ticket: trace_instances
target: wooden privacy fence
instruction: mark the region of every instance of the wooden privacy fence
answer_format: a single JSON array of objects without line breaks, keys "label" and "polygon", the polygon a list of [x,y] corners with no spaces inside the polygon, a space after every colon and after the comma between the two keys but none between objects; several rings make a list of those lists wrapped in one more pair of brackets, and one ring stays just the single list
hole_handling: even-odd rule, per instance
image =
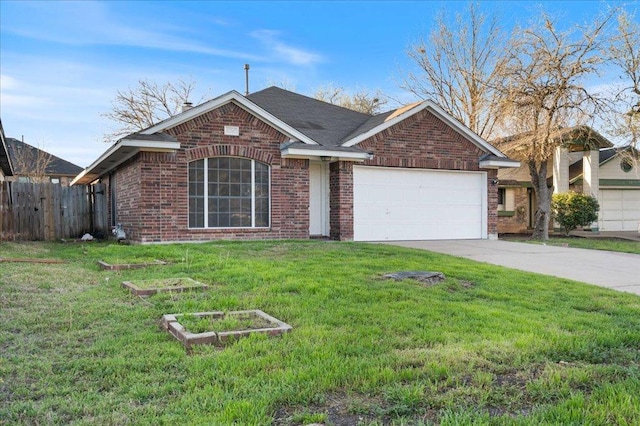
[{"label": "wooden privacy fence", "polygon": [[90,233],[94,236],[105,236],[107,228],[105,186],[103,184],[93,185],[63,186],[59,184],[48,183],[0,182],[0,240],[21,240],[25,241],[42,240],[54,240],[64,238],[79,238],[85,233]]}]

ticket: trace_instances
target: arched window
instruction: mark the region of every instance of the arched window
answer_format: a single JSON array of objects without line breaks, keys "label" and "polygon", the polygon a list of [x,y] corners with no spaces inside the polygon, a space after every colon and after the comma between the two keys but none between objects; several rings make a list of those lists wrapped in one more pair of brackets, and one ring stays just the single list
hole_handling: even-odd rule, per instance
[{"label": "arched window", "polygon": [[233,228],[242,227],[247,228],[270,227],[270,171],[268,165],[254,160],[234,157],[215,157],[202,159],[189,163],[189,228]]}]

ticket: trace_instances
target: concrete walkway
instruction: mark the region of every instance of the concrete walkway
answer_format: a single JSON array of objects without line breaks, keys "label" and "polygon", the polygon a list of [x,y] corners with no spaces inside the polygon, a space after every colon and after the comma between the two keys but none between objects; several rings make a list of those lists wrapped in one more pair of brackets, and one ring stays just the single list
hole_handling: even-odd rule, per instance
[{"label": "concrete walkway", "polygon": [[640,295],[640,255],[605,251],[543,245],[495,240],[450,240],[446,241],[408,241],[386,242],[389,244],[438,252],[496,265],[584,282],[620,291],[630,292]]}]

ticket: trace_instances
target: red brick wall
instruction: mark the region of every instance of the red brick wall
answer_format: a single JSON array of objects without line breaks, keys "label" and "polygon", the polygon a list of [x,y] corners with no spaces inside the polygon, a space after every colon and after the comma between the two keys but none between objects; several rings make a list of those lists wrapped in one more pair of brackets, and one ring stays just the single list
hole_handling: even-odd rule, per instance
[{"label": "red brick wall", "polygon": [[330,164],[330,174],[329,178],[330,194],[330,238],[336,240],[353,240],[353,162],[348,162],[338,161]]},{"label": "red brick wall", "polygon": [[120,166],[115,174],[115,185],[116,217],[116,221],[124,226],[128,239],[135,239],[135,232],[139,230],[144,221],[143,217],[139,214],[141,197],[140,176],[140,163],[134,160],[130,160]]},{"label": "red brick wall", "polygon": [[[500,234],[505,233],[529,233],[532,231],[529,227],[529,219],[531,212],[529,202],[529,189],[524,186],[519,188],[513,188],[514,194],[514,212],[513,216],[505,216],[499,217],[497,229]],[[551,222],[550,227],[554,226]]]},{"label": "red brick wall", "polygon": [[358,144],[357,146],[374,154],[373,159],[365,161],[366,165],[377,166],[478,171],[479,157],[485,153],[428,111],[424,110]]},{"label": "red brick wall", "polygon": [[498,185],[493,183],[497,180],[497,170],[488,170],[487,177],[487,190],[488,194],[487,203],[487,219],[488,235],[497,238],[498,232]]},{"label": "red brick wall", "polygon": [[[287,137],[236,105],[231,103],[166,131],[178,139],[182,147],[176,153],[162,153],[142,152],[118,169],[116,178],[118,213],[118,221],[122,223],[130,239],[141,242],[180,241],[201,241],[215,239],[309,238],[309,173],[307,160],[285,160],[281,158],[279,146]],[[271,228],[243,228],[221,229],[188,228],[188,162],[214,156],[237,156],[256,160],[269,164],[271,172]],[[224,125],[240,127],[240,136],[224,135]]]}]

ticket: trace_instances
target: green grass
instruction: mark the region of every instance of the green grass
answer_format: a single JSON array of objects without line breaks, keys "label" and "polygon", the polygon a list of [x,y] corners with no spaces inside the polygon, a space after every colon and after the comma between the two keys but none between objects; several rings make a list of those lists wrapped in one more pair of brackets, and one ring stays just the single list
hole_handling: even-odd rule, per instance
[{"label": "green grass", "polygon": [[[550,245],[561,246],[561,245],[575,248],[579,248],[610,251],[629,253],[640,254],[640,242],[628,240],[616,239],[594,238],[586,238],[568,237],[570,238],[553,237],[543,243]],[[520,239],[519,242],[524,242],[542,244],[542,241],[527,239]]]},{"label": "green grass", "polygon": [[[640,424],[640,297],[565,280],[527,273],[428,252],[381,245],[304,241],[275,242],[224,242],[193,245],[123,246],[112,244],[0,244],[3,257],[36,257],[66,259],[68,264],[0,263],[0,424],[127,424],[296,425],[318,420],[329,424],[397,425],[524,424]],[[277,338],[256,335],[236,342],[225,348],[195,347],[189,356],[182,345],[159,326],[162,314],[260,309],[293,326],[293,331]],[[212,286],[208,292],[164,293],[146,298],[135,297],[119,286],[122,281],[188,277]],[[381,279],[383,274],[403,270],[443,271],[447,280],[429,287],[409,279],[399,282]],[[140,258],[168,260],[171,265],[124,271],[99,271],[96,261],[131,263]]]}]

